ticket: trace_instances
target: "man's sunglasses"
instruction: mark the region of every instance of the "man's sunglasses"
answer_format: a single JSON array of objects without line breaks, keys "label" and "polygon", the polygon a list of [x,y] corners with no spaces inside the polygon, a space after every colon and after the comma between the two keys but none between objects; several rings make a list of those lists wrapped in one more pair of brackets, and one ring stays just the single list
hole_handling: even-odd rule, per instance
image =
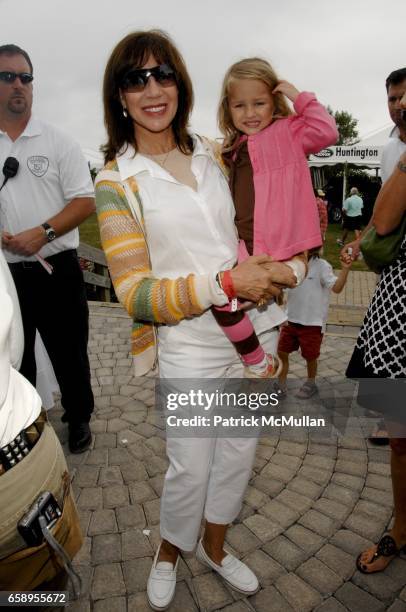
[{"label": "man's sunglasses", "polygon": [[167,64],[162,64],[153,68],[143,69],[133,69],[126,73],[123,78],[121,84],[121,89],[130,93],[141,92],[146,88],[149,79],[152,75],[157,83],[163,87],[169,87],[176,84],[176,75],[174,70]]},{"label": "man's sunglasses", "polygon": [[2,71],[4,72],[0,72],[0,80],[7,83],[12,83],[18,78],[20,79],[21,83],[25,85],[31,83],[34,78],[32,74],[23,72],[24,73],[18,73],[6,71]]}]

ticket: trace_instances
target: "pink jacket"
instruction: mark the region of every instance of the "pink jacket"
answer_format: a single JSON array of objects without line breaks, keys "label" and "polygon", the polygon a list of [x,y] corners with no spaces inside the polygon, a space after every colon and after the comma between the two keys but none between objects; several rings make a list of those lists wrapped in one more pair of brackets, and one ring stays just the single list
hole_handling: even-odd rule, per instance
[{"label": "pink jacket", "polygon": [[[248,150],[253,170],[255,197],[253,254],[257,255],[265,253],[270,255],[276,260],[283,261],[302,251],[322,244],[319,217],[306,156],[335,143],[338,137],[338,133],[334,119],[317,100],[313,93],[301,92],[293,105],[297,114],[276,121],[259,133],[245,137],[248,141]],[[248,255],[243,241],[240,241],[239,260],[245,259]]]}]

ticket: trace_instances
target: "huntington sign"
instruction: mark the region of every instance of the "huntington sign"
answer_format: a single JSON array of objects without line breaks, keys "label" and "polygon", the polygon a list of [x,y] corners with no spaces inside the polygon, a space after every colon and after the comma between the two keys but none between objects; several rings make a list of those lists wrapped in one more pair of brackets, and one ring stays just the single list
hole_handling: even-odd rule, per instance
[{"label": "huntington sign", "polygon": [[309,166],[316,166],[332,165],[342,163],[349,163],[372,168],[376,168],[380,167],[380,160],[384,146],[366,146],[358,145],[349,146],[335,145],[335,146],[324,149],[317,153],[309,156]]}]

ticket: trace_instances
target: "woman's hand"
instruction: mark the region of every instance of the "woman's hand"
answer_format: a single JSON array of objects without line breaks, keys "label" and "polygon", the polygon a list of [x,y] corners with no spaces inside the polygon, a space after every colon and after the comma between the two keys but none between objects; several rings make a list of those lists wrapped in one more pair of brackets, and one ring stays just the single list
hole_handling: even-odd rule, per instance
[{"label": "woman's hand", "polygon": [[300,92],[296,88],[294,85],[284,80],[281,80],[272,92],[273,94],[280,93],[286,96],[290,100],[294,103]]},{"label": "woman's hand", "polygon": [[231,270],[231,276],[236,294],[240,297],[255,302],[262,300],[267,300],[280,295],[281,289],[275,283],[284,287],[293,287],[296,283],[296,279],[290,267],[278,262],[273,262],[271,258],[265,255],[251,257]]}]

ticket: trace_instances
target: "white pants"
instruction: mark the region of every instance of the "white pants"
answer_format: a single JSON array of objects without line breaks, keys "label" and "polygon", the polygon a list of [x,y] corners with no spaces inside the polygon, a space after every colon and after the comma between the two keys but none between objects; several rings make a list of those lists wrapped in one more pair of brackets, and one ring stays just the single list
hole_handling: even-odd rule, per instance
[{"label": "white pants", "polygon": [[[191,551],[195,548],[203,517],[210,522],[221,524],[231,523],[239,514],[247,485],[251,475],[258,438],[179,438],[167,436],[167,453],[170,463],[165,479],[161,502],[160,528],[162,537],[182,550]],[[214,330],[210,324],[208,332],[203,338],[188,333],[187,329],[172,328],[165,332],[165,337],[160,344],[159,353],[160,376],[164,378],[219,378],[242,377],[243,372],[241,362],[234,348],[219,328]],[[278,335],[276,331],[272,330],[259,335],[260,342],[267,352],[275,353]]]}]

